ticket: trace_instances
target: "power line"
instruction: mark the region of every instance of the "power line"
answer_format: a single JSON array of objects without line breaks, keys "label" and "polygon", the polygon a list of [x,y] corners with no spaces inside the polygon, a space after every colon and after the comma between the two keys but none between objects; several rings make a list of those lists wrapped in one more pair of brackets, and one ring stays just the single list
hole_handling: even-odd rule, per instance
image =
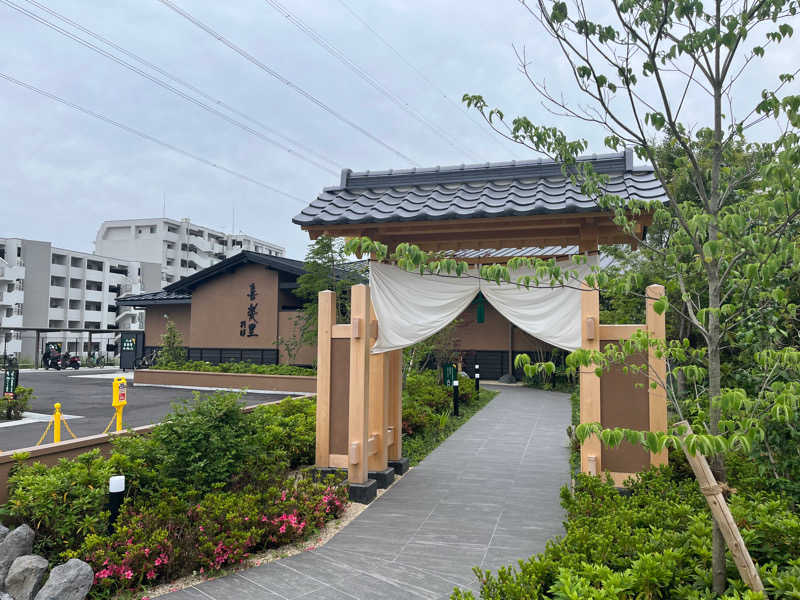
[{"label": "power line", "polygon": [[0,0],[0,2],[82,45],[96,52],[182,98],[236,126],[266,142],[279,148],[333,175],[338,175],[335,171],[313,159],[303,155],[209,105],[195,98],[175,87],[97,46],[86,40],[9,0]]},{"label": "power line", "polygon": [[446,100],[457,107],[462,115],[478,126],[483,133],[504,150],[519,158],[519,156],[500,142],[500,140],[484,127],[482,123],[460,103],[452,98],[424,73],[412,63],[377,31],[362,17],[356,12],[343,0],[338,0],[341,5],[356,19],[388,48],[405,64],[412,70],[429,86],[436,91]]},{"label": "power line", "polygon": [[31,4],[110,47],[157,72],[168,79],[194,92],[209,101],[231,112],[260,127],[267,132],[280,138],[290,144],[299,148],[318,159],[326,162],[337,169],[341,168],[337,162],[267,125],[261,121],[247,114],[212,96],[193,85],[161,68],[157,65],[122,47],[105,37],[92,31],[78,23],[40,3],[35,0],[25,0]]},{"label": "power line", "polygon": [[479,161],[479,157],[460,145],[448,133],[426,118],[412,107],[408,102],[399,97],[384,86],[374,78],[366,71],[355,63],[340,50],[319,33],[282,5],[276,0],[264,0],[298,29],[332,56],[340,61],[369,85],[388,99],[413,118],[429,129],[455,149],[469,156],[474,160]]},{"label": "power line", "polygon": [[374,135],[356,123],[341,114],[258,59],[234,43],[169,0],[158,0],[163,4],[195,25],[244,58],[288,87],[330,114],[404,160],[416,166],[421,166],[417,162]]},{"label": "power line", "polygon": [[67,106],[77,111],[124,130],[136,136],[154,143],[189,158],[269,190],[297,201],[305,206],[307,201],[297,196],[274,187],[266,183],[206,159],[161,140],[141,131],[74,103],[56,95],[19,80],[5,73],[0,72],[0,78],[18,86],[43,96]]}]

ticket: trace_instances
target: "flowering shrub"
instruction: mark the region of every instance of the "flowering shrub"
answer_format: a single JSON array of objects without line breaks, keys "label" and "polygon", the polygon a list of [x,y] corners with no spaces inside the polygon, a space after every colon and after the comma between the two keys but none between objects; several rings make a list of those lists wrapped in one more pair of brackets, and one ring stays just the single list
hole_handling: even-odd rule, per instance
[{"label": "flowering shrub", "polygon": [[346,506],[347,490],[332,476],[324,482],[317,482],[309,477],[291,478],[283,481],[284,486],[261,490],[253,489],[238,492],[220,491],[208,493],[197,503],[175,496],[164,496],[156,501],[127,503],[118,521],[115,533],[109,536],[90,535],[81,548],[67,554],[85,560],[95,569],[96,595],[116,593],[120,590],[136,589],[143,585],[164,582],[195,572],[206,573],[241,564],[253,552],[258,552],[307,539],[327,522],[341,516]]},{"label": "flowering shrub", "polygon": [[[166,582],[193,572],[210,572],[242,563],[250,554],[306,539],[346,509],[348,489],[332,476],[320,483],[306,474],[290,474],[287,469],[314,461],[315,401],[308,398],[290,399],[243,414],[236,394],[215,393],[178,408],[149,435],[116,439],[111,458],[93,451],[72,459],[64,459],[52,468],[37,464],[16,467],[10,480],[11,498],[1,510],[15,522],[27,522],[37,530],[37,550],[54,562],[74,557],[86,560],[96,572],[92,598],[113,598],[122,590],[135,590],[144,585]],[[109,475],[126,474],[126,499],[112,534],[108,534],[107,487]]]}]

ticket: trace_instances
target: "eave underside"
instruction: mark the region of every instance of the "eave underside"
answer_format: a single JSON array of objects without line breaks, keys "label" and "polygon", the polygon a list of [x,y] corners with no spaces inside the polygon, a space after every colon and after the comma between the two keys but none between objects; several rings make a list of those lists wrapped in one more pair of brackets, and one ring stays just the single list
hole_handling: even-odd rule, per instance
[{"label": "eave underside", "polygon": [[[613,223],[611,215],[597,212],[566,215],[546,215],[423,221],[417,221],[303,226],[313,240],[324,234],[339,237],[366,236],[373,240],[382,242],[392,249],[402,242],[414,243],[425,251],[437,251],[492,248],[497,250],[508,248],[578,245],[581,252],[594,251],[602,244],[635,244],[636,240]],[[640,238],[651,220],[649,214],[638,218],[634,231],[635,235]]]}]

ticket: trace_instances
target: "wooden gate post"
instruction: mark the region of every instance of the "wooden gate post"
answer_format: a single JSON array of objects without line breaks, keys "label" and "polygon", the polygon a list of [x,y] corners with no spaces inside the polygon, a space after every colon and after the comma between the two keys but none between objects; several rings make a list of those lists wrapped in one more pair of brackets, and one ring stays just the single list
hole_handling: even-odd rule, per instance
[{"label": "wooden gate post", "polygon": [[[394,469],[388,467],[387,450],[388,441],[387,434],[387,423],[389,415],[390,358],[388,353],[369,354],[369,433],[368,456],[368,476],[376,481],[379,488],[387,488],[394,480]],[[373,346],[377,338],[378,332],[378,324],[374,309],[370,306],[369,349]]]},{"label": "wooden gate post", "polygon": [[376,481],[368,479],[368,459],[370,447],[369,424],[369,381],[370,371],[369,367],[370,349],[369,339],[370,303],[369,288],[362,283],[351,287],[351,330],[350,353],[349,409],[348,477],[351,499],[362,503],[371,501],[376,496],[377,486]]},{"label": "wooden gate post", "polygon": [[[600,350],[599,295],[599,290],[591,288],[584,281],[581,288],[581,330],[582,348],[589,350]],[[580,423],[601,422],[600,378],[594,371],[594,366],[581,368],[579,380],[580,384]],[[596,475],[602,473],[602,446],[599,438],[594,434],[581,444],[581,472]]]},{"label": "wooden gate post", "polygon": [[[651,346],[648,352],[649,379],[658,383],[657,388],[649,387],[649,429],[653,432],[666,432],[667,426],[667,406],[666,389],[662,386],[666,385],[666,360],[663,356],[660,358],[656,356],[656,349]],[[654,283],[646,288],[646,325],[649,337],[665,341],[665,313],[659,314],[653,309],[655,301],[665,295],[665,287]],[[650,466],[666,465],[668,461],[668,451],[664,449],[657,453],[650,453]]]},{"label": "wooden gate post", "polygon": [[402,450],[402,364],[403,350],[395,350],[388,353],[390,365],[389,370],[388,411],[387,428],[391,428],[391,432],[386,432],[389,437],[388,458],[398,475],[406,472],[408,468],[408,460],[403,461]]},{"label": "wooden gate post", "polygon": [[336,319],[336,295],[332,290],[320,291],[318,297],[318,328],[317,351],[317,392],[316,415],[316,468],[330,468],[330,415],[331,393],[331,364],[332,334]]}]

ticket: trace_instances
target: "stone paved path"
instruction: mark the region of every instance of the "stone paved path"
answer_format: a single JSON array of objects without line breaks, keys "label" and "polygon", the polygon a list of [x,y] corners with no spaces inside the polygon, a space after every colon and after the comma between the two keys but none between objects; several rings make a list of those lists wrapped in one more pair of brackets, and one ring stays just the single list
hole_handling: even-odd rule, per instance
[{"label": "stone paved path", "polygon": [[455,586],[477,589],[472,566],[495,569],[542,551],[548,539],[563,532],[558,490],[569,478],[568,453],[565,431],[571,414],[568,395],[510,386],[499,395],[323,547],[163,596],[169,600],[276,600],[431,599],[448,598]]}]

